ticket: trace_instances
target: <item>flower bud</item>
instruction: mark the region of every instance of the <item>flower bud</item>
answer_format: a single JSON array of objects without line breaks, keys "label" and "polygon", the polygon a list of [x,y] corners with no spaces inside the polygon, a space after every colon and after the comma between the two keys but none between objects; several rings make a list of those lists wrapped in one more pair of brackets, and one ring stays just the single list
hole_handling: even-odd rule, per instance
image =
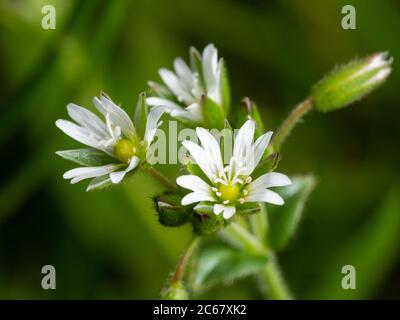
[{"label": "flower bud", "polygon": [[159,222],[164,226],[173,227],[180,226],[188,222],[191,210],[186,208],[181,205],[181,198],[179,195],[171,193],[164,193],[153,198]]},{"label": "flower bud", "polygon": [[213,234],[218,231],[224,227],[225,222],[222,215],[215,215],[213,212],[212,206],[196,206],[194,209],[195,213],[192,219],[193,230],[195,234],[200,236]]},{"label": "flower bud", "polygon": [[247,97],[245,97],[241,102],[240,107],[237,111],[234,116],[234,120],[235,128],[240,128],[249,118],[249,117],[253,119],[256,123],[256,127],[255,136],[258,137],[265,132],[263,123],[262,118],[258,109],[257,105],[251,100]]},{"label": "flower bud", "polygon": [[327,112],[345,107],[357,100],[361,99],[384,82],[391,71],[391,64],[393,59],[389,57],[387,53],[376,53],[371,56],[351,62],[346,65],[337,68],[313,87],[311,96],[315,109],[322,112]]}]

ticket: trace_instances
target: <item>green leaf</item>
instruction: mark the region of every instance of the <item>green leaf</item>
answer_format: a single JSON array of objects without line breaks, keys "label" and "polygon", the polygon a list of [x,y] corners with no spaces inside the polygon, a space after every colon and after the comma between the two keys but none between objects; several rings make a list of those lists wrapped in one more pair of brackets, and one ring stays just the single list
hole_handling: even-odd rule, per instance
[{"label": "green leaf", "polygon": [[102,151],[91,148],[85,148],[81,149],[77,149],[58,151],[55,153],[65,159],[72,161],[80,165],[85,166],[99,166],[116,162],[117,160],[108,155]]},{"label": "green leaf", "polygon": [[256,124],[255,137],[258,137],[264,133],[264,125],[260,114],[257,105],[251,100],[247,97],[245,97],[241,102],[239,110],[236,112],[235,119],[234,123],[236,128],[240,128],[249,118],[249,117],[253,119],[254,120]]},{"label": "green leaf", "polygon": [[139,95],[135,112],[134,118],[134,122],[135,128],[139,134],[141,138],[143,138],[145,133],[146,127],[147,117],[149,110],[149,108],[146,102],[146,96],[145,92],[143,92],[139,94]]},{"label": "green leaf", "polygon": [[267,261],[266,256],[260,255],[249,254],[245,252],[236,250],[222,245],[216,245],[212,246],[208,246],[203,248],[199,253],[194,270],[193,283],[192,281],[193,290],[197,291],[204,290],[218,284],[222,283],[226,284],[243,277],[251,275],[261,270],[265,265]]},{"label": "green leaf", "polygon": [[225,114],[229,114],[230,109],[231,105],[231,93],[229,79],[227,69],[225,63],[225,62],[221,57],[221,88],[222,104],[225,111]]},{"label": "green leaf", "polygon": [[268,206],[269,228],[269,241],[272,248],[276,250],[280,250],[284,248],[293,235],[300,220],[304,209],[305,203],[309,196],[315,185],[315,178],[310,175],[305,176],[300,176],[292,179],[292,184],[288,186],[279,188],[278,192],[286,202],[283,206]]},{"label": "green leaf", "polygon": [[224,111],[220,106],[207,96],[203,96],[202,101],[202,111],[205,124],[207,128],[215,128],[219,130],[223,129],[225,125],[225,115]]}]

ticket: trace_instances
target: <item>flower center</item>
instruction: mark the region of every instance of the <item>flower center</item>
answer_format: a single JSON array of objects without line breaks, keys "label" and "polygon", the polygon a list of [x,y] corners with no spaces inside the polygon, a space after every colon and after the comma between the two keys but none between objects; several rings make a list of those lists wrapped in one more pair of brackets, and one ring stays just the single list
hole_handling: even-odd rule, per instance
[{"label": "flower center", "polygon": [[240,193],[240,189],[238,185],[236,184],[232,185],[228,184],[228,185],[221,184],[219,187],[220,197],[223,201],[227,201],[231,202],[236,200],[238,197]]},{"label": "flower center", "polygon": [[128,163],[130,159],[134,156],[137,151],[137,147],[135,143],[132,141],[128,139],[122,139],[118,141],[117,141],[114,146],[114,152],[117,159],[124,163]]}]

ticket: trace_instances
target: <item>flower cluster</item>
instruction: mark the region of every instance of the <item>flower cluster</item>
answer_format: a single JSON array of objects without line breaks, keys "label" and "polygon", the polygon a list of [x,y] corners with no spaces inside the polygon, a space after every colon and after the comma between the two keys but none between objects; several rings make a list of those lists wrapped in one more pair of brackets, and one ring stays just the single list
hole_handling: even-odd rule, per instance
[{"label": "flower cluster", "polygon": [[[264,133],[262,121],[255,104],[246,97],[242,102],[243,108],[237,111],[230,118],[230,88],[224,61],[220,58],[214,45],[210,44],[201,53],[194,48],[190,49],[190,65],[181,58],[174,59],[174,71],[163,68],[158,71],[164,84],[149,81],[150,96],[140,95],[133,120],[105,94],[93,99],[94,104],[103,117],[104,121],[83,107],[73,104],[67,106],[68,113],[73,121],[57,120],[56,124],[62,131],[88,148],[58,151],[57,155],[77,163],[81,166],[68,171],[63,175],[73,183],[92,178],[87,190],[99,189],[108,185],[117,184],[140,168],[150,166],[146,159],[164,111],[190,128],[195,128],[200,144],[187,140],[182,143],[190,154],[191,160],[186,167],[190,174],[178,177],[176,182],[183,190],[174,185],[168,193],[154,198],[162,224],[170,226],[186,223],[199,212],[228,219],[241,212],[246,205],[263,202],[279,205],[284,204],[283,197],[268,188],[290,185],[292,181],[285,175],[260,165],[266,157],[266,151],[272,135],[271,131]],[[381,53],[351,63],[335,70],[314,87],[308,100],[297,108],[283,124],[269,153],[279,150],[279,145],[288,134],[300,116],[312,108],[324,112],[341,108],[362,97],[381,84],[389,76],[391,60],[387,54]],[[235,128],[240,128],[234,141],[232,156],[224,162],[222,156],[222,145],[207,129],[231,128],[228,117]],[[194,170],[193,162],[198,170]]]}]

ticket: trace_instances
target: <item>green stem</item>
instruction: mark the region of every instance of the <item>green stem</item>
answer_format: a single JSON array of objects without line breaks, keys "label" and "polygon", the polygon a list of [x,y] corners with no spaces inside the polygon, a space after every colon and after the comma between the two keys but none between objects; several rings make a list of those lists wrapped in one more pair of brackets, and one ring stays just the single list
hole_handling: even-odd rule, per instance
[{"label": "green stem", "polygon": [[290,292],[284,280],[279,266],[276,259],[275,255],[271,252],[270,252],[268,261],[261,273],[261,277],[266,285],[269,298],[273,300],[288,300],[292,299]]},{"label": "green stem", "polygon": [[199,237],[194,236],[189,244],[187,248],[181,256],[177,264],[173,275],[171,279],[171,284],[175,284],[181,282],[184,276],[186,268],[193,254],[197,247],[200,240]]},{"label": "green stem", "polygon": [[268,222],[266,209],[264,203],[259,203],[261,209],[259,213],[257,214],[251,215],[249,218],[251,229],[254,235],[258,238],[261,243],[266,243],[267,239]]},{"label": "green stem", "polygon": [[[270,299],[279,300],[288,300],[292,298],[283,277],[276,259],[274,252],[270,249],[254,235],[237,223],[233,222],[221,232],[221,236],[234,245],[249,253],[266,255],[265,256],[269,258],[265,266],[261,271],[259,275],[263,283],[264,283]],[[266,211],[263,211],[257,215],[264,213],[266,217]],[[266,232],[262,234],[266,237]],[[266,225],[266,231],[267,229],[267,223]]]},{"label": "green stem", "polygon": [[168,280],[166,285],[161,292],[161,298],[167,300],[189,300],[189,295],[182,281],[189,262],[198,244],[200,239],[197,237],[193,237],[189,245],[179,259],[174,272]]},{"label": "green stem", "polygon": [[267,255],[267,250],[259,240],[245,228],[236,222],[233,222],[221,232],[221,236],[231,243],[235,246],[239,247],[245,251],[250,253],[255,254]]},{"label": "green stem", "polygon": [[302,117],[311,110],[313,105],[312,101],[308,98],[302,102],[297,105],[291,112],[285,120],[277,131],[277,132],[273,139],[273,143],[274,151],[279,151],[282,145],[292,130]]},{"label": "green stem", "polygon": [[152,167],[147,167],[146,169],[145,167],[145,172],[149,174],[152,177],[159,182],[169,190],[173,192],[177,192],[178,190],[177,186],[166,177],[157,170]]}]

